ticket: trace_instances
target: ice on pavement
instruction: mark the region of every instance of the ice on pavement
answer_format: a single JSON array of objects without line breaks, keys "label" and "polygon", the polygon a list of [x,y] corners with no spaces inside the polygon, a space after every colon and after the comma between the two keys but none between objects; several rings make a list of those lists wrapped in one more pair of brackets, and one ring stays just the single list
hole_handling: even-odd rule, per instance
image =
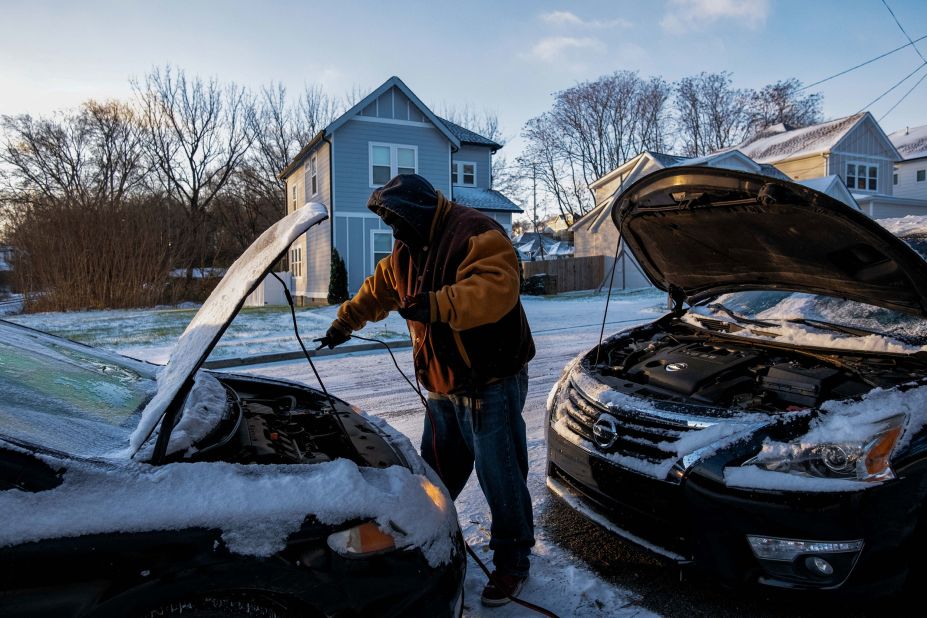
[{"label": "ice on pavement", "polygon": [[158,391],[143,411],[138,425],[130,438],[130,450],[137,450],[149,437],[168,406],[187,380],[205,359],[209,348],[219,337],[224,329],[232,320],[246,297],[263,277],[265,273],[293,242],[309,228],[327,218],[327,210],[323,204],[308,203],[266,230],[232,265],[183,333],[167,364],[158,377]]},{"label": "ice on pavement", "polygon": [[234,553],[268,557],[283,549],[288,535],[297,531],[308,514],[327,525],[358,519],[373,519],[382,530],[393,535],[399,549],[420,548],[433,567],[448,562],[452,554],[456,513],[445,491],[429,491],[432,481],[399,465],[384,469],[361,468],[347,459],[304,465],[244,465],[216,462],[171,464],[157,467],[130,461],[108,468],[74,459],[65,461],[43,457],[54,469],[65,468],[61,486],[37,493],[15,490],[0,492],[0,509],[6,521],[0,529],[0,546],[57,538],[101,533],[200,528],[220,529],[227,548]]}]

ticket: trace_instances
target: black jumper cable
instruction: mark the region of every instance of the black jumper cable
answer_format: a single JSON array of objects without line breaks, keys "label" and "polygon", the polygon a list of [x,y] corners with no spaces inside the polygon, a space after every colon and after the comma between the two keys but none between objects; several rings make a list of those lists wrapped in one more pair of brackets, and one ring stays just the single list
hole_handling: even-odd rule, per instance
[{"label": "black jumper cable", "polygon": [[[427,400],[421,392],[420,387],[417,387],[401,369],[390,346],[384,341],[352,334],[350,337],[383,345],[389,354],[396,369],[419,397],[429,418],[432,429],[432,443],[439,476],[443,476],[436,446],[436,429]],[[287,286],[275,273],[272,273],[282,285],[285,297],[289,306],[293,323],[295,336],[323,392],[329,400],[334,409],[334,403],[332,397],[324,385],[319,373],[315,367],[310,354],[303,342],[299,333],[294,302]],[[537,613],[552,618],[560,618],[557,614],[545,608],[511,595],[505,595],[513,602]],[[467,552],[491,581],[501,590],[503,588],[469,544],[465,542],[465,547]],[[321,349],[324,345],[320,345],[317,349]]]}]

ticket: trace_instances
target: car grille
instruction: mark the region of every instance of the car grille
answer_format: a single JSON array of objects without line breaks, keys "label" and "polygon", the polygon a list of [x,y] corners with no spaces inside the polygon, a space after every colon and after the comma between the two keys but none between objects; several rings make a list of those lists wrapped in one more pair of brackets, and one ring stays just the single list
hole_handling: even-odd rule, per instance
[{"label": "car grille", "polygon": [[[689,425],[686,421],[653,416],[618,408],[609,408],[608,413],[619,422],[618,437],[615,443],[607,449],[597,448],[602,452],[613,453],[645,460],[656,463],[679,456],[670,445],[687,433],[702,427]],[[574,433],[595,445],[595,441],[592,427],[604,411],[588,401],[572,383],[568,382],[562,410],[566,413],[565,424]]]}]

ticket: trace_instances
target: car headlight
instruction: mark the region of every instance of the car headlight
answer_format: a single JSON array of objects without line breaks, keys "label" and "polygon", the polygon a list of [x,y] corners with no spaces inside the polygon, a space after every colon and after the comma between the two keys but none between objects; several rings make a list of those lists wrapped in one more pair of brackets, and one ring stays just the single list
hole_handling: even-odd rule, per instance
[{"label": "car headlight", "polygon": [[380,530],[374,522],[367,522],[351,528],[331,534],[327,538],[327,544],[333,551],[344,557],[365,557],[395,550],[396,546],[394,537]]},{"label": "car headlight", "polygon": [[809,477],[847,479],[874,482],[895,478],[890,465],[890,457],[904,427],[905,415],[898,415],[871,425],[871,431],[860,432],[866,437],[852,440],[830,442],[809,440],[804,437],[789,443],[766,442],[758,455],[742,464],[753,465],[772,471],[789,473]]}]

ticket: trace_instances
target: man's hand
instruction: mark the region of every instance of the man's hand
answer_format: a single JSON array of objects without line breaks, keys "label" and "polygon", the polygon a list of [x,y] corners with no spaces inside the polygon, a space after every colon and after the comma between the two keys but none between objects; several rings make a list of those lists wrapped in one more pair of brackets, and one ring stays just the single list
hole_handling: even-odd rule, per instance
[{"label": "man's hand", "polygon": [[398,309],[398,313],[406,320],[415,321],[427,324],[431,322],[431,316],[430,301],[427,294],[417,294],[417,295],[404,297],[402,301],[403,306]]},{"label": "man's hand", "polygon": [[350,339],[350,334],[338,327],[333,323],[327,331],[325,337],[313,340],[320,343],[319,349],[325,347],[332,349]]}]

